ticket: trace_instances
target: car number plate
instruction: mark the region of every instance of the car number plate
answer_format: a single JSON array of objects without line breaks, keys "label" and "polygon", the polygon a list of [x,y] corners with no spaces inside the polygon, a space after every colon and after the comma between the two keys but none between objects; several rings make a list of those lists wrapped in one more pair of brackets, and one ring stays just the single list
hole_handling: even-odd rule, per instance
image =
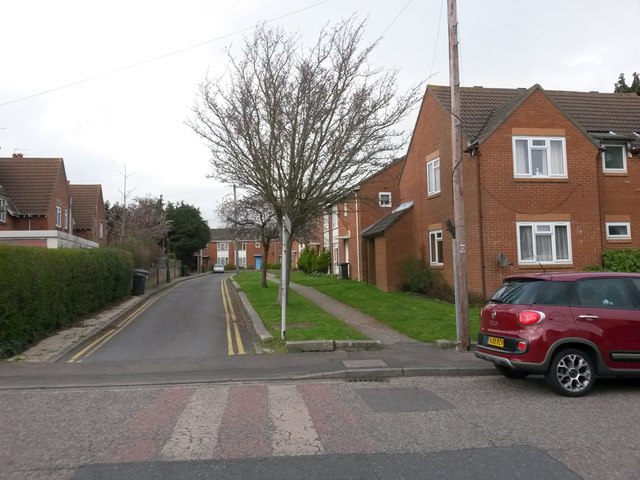
[{"label": "car number plate", "polygon": [[495,347],[504,348],[504,339],[502,338],[489,336],[487,341],[488,345],[494,346]]}]

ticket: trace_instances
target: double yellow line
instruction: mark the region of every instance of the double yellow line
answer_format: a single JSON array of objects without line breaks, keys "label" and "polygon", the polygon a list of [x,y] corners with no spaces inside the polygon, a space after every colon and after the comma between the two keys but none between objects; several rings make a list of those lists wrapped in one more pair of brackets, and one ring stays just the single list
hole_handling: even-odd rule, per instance
[{"label": "double yellow line", "polygon": [[228,280],[224,279],[221,283],[223,301],[225,312],[225,318],[228,346],[228,355],[232,356],[236,354],[234,350],[233,339],[235,337],[237,348],[237,355],[243,355],[246,353],[244,349],[235,313],[232,307],[227,285]]},{"label": "double yellow line", "polygon": [[66,362],[71,363],[78,363],[82,361],[82,359],[92,354],[111,339],[128,325],[154,303],[166,294],[170,293],[170,290],[155,297],[137,309],[122,322],[101,333],[95,340],[73,356]]}]

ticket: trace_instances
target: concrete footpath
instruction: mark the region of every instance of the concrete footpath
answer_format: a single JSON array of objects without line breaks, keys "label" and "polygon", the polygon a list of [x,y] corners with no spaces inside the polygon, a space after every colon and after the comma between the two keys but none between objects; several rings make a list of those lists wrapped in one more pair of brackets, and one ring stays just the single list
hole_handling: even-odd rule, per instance
[{"label": "concrete footpath", "polygon": [[[0,379],[28,387],[38,385],[53,385],[61,381],[73,385],[96,385],[117,383],[136,384],[151,384],[169,382],[200,382],[260,380],[325,379],[343,378],[357,380],[374,380],[389,377],[439,375],[487,375],[496,373],[493,366],[476,358],[472,352],[459,352],[454,349],[443,349],[413,340],[387,327],[376,320],[309,287],[291,284],[292,289],[308,298],[330,314],[359,330],[379,345],[373,349],[363,349],[347,345],[330,351],[315,351],[300,353],[249,355],[235,356],[214,362],[205,358],[192,359],[129,363],[112,362],[108,365],[94,364],[70,364],[63,361],[70,352],[133,314],[155,296],[199,276],[177,278],[171,284],[149,289],[141,296],[133,297],[119,305],[48,338],[8,362],[0,362]],[[249,331],[256,339],[263,338],[266,331],[261,321],[241,291],[230,289],[235,298]],[[259,340],[256,351],[260,353]]]},{"label": "concrete footpath", "polygon": [[[343,370],[313,374],[307,376],[326,377],[344,376],[349,377],[373,377],[435,375],[487,375],[497,373],[491,364],[476,358],[473,352],[458,352],[450,342],[439,342],[452,348],[438,348],[434,345],[422,343],[408,337],[386,326],[375,319],[308,286],[290,283],[290,288],[313,302],[328,313],[363,333],[380,346],[370,348],[359,348],[359,345],[346,345],[344,349],[349,354],[349,359],[342,360]],[[257,330],[263,328],[259,318],[244,296],[239,294],[246,311],[248,323],[257,325]],[[308,351],[291,355],[310,355]],[[275,276],[269,275],[268,280],[277,281]],[[335,351],[342,350],[336,344]],[[366,340],[364,344],[372,344]]]}]

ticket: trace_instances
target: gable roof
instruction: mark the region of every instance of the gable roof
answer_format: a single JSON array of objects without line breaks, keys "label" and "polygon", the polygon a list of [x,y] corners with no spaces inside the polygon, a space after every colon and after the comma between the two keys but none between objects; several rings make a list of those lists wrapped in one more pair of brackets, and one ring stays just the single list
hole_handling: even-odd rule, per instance
[{"label": "gable roof", "polygon": [[69,188],[72,201],[74,229],[81,230],[90,230],[94,228],[97,218],[98,211],[96,210],[98,205],[102,202],[102,192],[101,185],[97,184],[79,185],[70,184]]},{"label": "gable roof", "polygon": [[227,228],[215,228],[210,230],[210,242],[217,241],[230,241],[234,240],[234,235],[231,229]]},{"label": "gable roof", "polygon": [[[521,88],[515,89],[475,87],[460,87],[461,115],[462,126],[470,143],[476,142],[481,143],[503,122],[535,91],[541,91],[581,129],[596,141],[607,137],[632,142],[636,147],[640,147],[640,138],[633,132],[640,132],[640,96],[634,94],[561,91],[545,90],[537,84],[528,89]],[[450,113],[450,87],[429,85],[426,91],[432,93],[446,111]],[[609,132],[616,133],[612,137]]]},{"label": "gable roof", "polygon": [[371,180],[380,175],[391,168],[405,162],[406,154],[402,156],[394,159],[378,170],[366,177],[357,184],[361,185]]},{"label": "gable roof", "polygon": [[0,182],[7,194],[12,200],[20,215],[44,216],[48,215],[54,192],[56,181],[61,173],[66,180],[63,161],[61,158],[30,158],[26,159],[21,156],[15,156],[11,158],[0,158]]}]

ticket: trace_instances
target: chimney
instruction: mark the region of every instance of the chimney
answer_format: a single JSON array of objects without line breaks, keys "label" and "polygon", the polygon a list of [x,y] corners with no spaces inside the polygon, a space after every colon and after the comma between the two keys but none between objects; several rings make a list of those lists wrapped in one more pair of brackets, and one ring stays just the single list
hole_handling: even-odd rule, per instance
[{"label": "chimney", "polygon": [[15,158],[23,158],[23,154],[21,153],[13,153],[12,157]]}]

